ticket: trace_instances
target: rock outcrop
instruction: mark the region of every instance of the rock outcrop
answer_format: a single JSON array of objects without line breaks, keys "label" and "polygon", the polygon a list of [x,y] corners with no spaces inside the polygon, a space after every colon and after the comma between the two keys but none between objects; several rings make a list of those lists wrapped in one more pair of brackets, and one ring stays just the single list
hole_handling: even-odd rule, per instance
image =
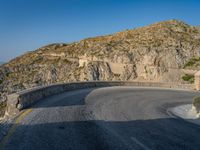
[{"label": "rock outcrop", "polygon": [[[191,59],[200,57],[200,28],[188,25],[183,22],[174,20],[162,22],[132,30],[128,30],[111,35],[97,37],[85,39],[81,41],[68,44],[63,43],[59,44],[52,44],[27,53],[1,66],[0,67],[0,95],[1,99],[4,99],[6,94],[12,93],[18,91],[36,86],[45,85],[57,82],[82,81],[95,80],[130,80],[168,82],[184,82],[181,77],[188,68],[184,67]],[[193,68],[189,68],[189,72],[195,69],[195,65]]]}]

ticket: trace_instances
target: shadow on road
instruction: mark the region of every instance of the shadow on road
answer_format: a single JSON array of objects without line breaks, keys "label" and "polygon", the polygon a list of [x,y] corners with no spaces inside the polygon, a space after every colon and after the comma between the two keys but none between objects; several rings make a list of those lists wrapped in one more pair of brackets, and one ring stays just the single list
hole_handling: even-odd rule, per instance
[{"label": "shadow on road", "polygon": [[[74,149],[78,150],[83,149],[91,150],[124,149],[143,149],[140,144],[143,144],[150,149],[157,150],[199,150],[200,146],[200,130],[197,126],[187,123],[183,121],[170,118],[165,119],[145,120],[128,121],[122,122],[100,121],[102,120],[68,122],[48,123],[43,124],[23,125],[18,125],[17,129],[9,140],[6,146],[6,149],[25,150],[36,150],[45,149],[49,150],[60,149]],[[134,142],[136,138],[137,142]]]}]

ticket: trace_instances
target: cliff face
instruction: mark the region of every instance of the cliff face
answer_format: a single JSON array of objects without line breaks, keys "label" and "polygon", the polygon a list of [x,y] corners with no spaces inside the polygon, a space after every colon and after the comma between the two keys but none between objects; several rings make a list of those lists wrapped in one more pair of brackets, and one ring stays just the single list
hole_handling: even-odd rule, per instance
[{"label": "cliff face", "polygon": [[192,59],[200,57],[200,28],[191,26],[179,21],[173,20],[158,23],[145,27],[132,30],[128,30],[111,35],[91,38],[69,44],[53,44],[40,48],[35,51],[27,53],[15,59],[4,65],[0,66],[0,97],[4,97],[5,94],[40,85],[44,85],[57,82],[81,81],[94,80],[142,80],[168,82],[183,82],[181,77],[186,73],[194,72],[195,69],[199,69],[199,65],[192,66],[186,65]]}]

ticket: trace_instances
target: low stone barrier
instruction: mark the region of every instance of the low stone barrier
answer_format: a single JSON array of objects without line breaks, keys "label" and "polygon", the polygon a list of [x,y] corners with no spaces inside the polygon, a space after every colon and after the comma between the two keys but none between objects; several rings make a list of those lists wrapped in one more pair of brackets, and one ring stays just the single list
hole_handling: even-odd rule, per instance
[{"label": "low stone barrier", "polygon": [[23,109],[29,107],[34,104],[40,100],[50,96],[73,90],[79,89],[90,88],[100,87],[117,86],[137,86],[156,87],[172,88],[187,89],[192,90],[194,89],[194,85],[190,84],[186,84],[168,83],[148,82],[140,82],[120,81],[95,81],[93,82],[82,82],[62,83],[54,84],[46,86],[39,87],[22,91],[17,93],[12,94],[7,96],[7,106],[5,116],[13,116],[20,112]]}]

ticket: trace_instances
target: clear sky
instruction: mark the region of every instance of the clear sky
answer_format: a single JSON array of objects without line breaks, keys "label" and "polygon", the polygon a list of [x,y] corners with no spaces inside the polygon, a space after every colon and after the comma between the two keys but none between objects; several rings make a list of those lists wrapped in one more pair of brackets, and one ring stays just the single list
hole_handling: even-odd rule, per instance
[{"label": "clear sky", "polygon": [[27,51],[33,50],[47,44],[59,42],[67,42],[77,41],[84,38],[100,35],[108,34],[124,30],[143,26],[164,20],[175,19],[181,20],[192,25],[200,25],[200,0],[0,0],[0,61],[7,61]]}]

